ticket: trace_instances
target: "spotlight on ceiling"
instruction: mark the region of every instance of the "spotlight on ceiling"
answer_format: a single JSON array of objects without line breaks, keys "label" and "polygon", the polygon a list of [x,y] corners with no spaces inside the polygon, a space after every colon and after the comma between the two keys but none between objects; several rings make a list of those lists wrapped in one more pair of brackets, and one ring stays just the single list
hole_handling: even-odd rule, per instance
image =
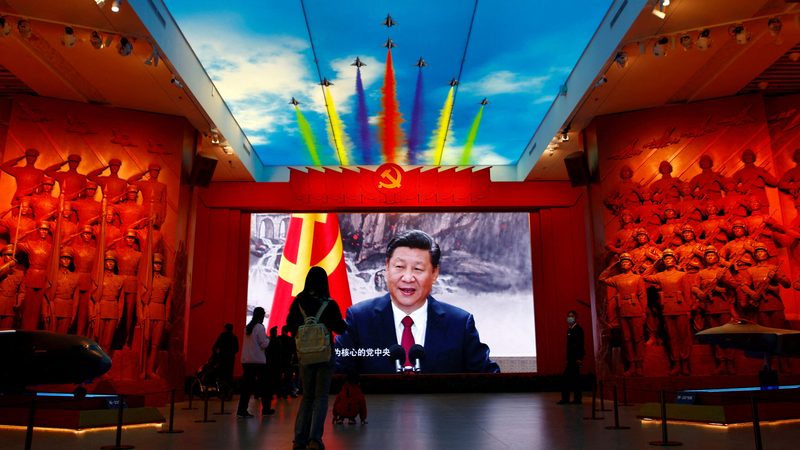
[{"label": "spotlight on ceiling", "polygon": [[769,31],[772,36],[776,37],[780,34],[782,27],[782,23],[780,19],[776,17],[774,18],[770,18],[768,22],[768,27]]},{"label": "spotlight on ceiling", "polygon": [[6,19],[5,17],[0,17],[0,37],[4,37],[9,36],[12,30],[10,25]]},{"label": "spotlight on ceiling", "polygon": [[68,26],[64,28],[64,34],[62,38],[62,44],[68,48],[72,48],[76,44],[77,40],[75,33],[72,27]]},{"label": "spotlight on ceiling", "polygon": [[160,57],[158,51],[154,48],[150,56],[144,62],[144,64],[149,65],[156,67],[158,66],[160,59]]},{"label": "spotlight on ceiling", "polygon": [[216,133],[212,133],[211,136],[211,144],[215,144],[216,145],[220,143],[220,139],[218,134]]},{"label": "spotlight on ceiling", "polygon": [[763,91],[764,90],[766,90],[769,86],[769,82],[764,80],[761,80],[757,85],[758,88]]},{"label": "spotlight on ceiling", "polygon": [[667,53],[667,44],[669,43],[669,39],[666,37],[662,37],[656,41],[653,47],[653,52],[654,56],[659,57],[664,57]]},{"label": "spotlight on ceiling", "polygon": [[599,87],[607,83],[608,80],[606,76],[601,76],[595,83],[595,87]]},{"label": "spotlight on ceiling", "polygon": [[226,145],[222,147],[224,154],[229,155],[229,156],[234,155],[234,151],[233,147],[229,146],[230,145]]},{"label": "spotlight on ceiling", "polygon": [[560,142],[567,142],[570,140],[569,131],[570,131],[569,126],[562,130],[560,137]]},{"label": "spotlight on ceiling", "polygon": [[679,37],[679,42],[685,52],[691,49],[693,45],[693,41],[692,37],[688,34],[684,34]]},{"label": "spotlight on ceiling", "polygon": [[182,83],[177,76],[173,75],[170,81],[171,84],[178,88],[183,88],[183,84]]},{"label": "spotlight on ceiling", "polygon": [[118,53],[122,56],[128,56],[132,53],[133,49],[133,44],[129,39],[125,37],[121,37],[118,46]]},{"label": "spotlight on ceiling", "polygon": [[92,31],[90,37],[89,41],[92,47],[99,50],[100,49],[104,48],[104,44],[102,38],[98,32],[96,31]]},{"label": "spotlight on ceiling", "polygon": [[107,0],[95,0],[97,6],[102,7],[105,5],[106,1]]},{"label": "spotlight on ceiling", "polygon": [[710,29],[703,29],[699,34],[696,42],[696,46],[699,50],[703,51],[708,50],[711,46],[711,39],[710,35],[711,33]]},{"label": "spotlight on ceiling", "polygon": [[620,68],[624,68],[627,64],[628,60],[628,56],[626,52],[625,51],[621,51],[616,54],[614,61]]},{"label": "spotlight on ceiling", "polygon": [[115,13],[118,13],[120,10],[120,6],[121,0],[114,0],[111,7],[111,11]]},{"label": "spotlight on ceiling", "polygon": [[26,20],[22,19],[17,22],[17,26],[19,34],[25,39],[30,39],[32,35],[32,31],[30,23]]},{"label": "spotlight on ceiling", "polygon": [[735,39],[736,43],[740,45],[746,45],[750,40],[751,35],[749,31],[742,24],[738,24],[730,27],[729,32]]},{"label": "spotlight on ceiling", "polygon": [[670,0],[656,0],[656,4],[652,10],[652,14],[661,19],[665,19],[666,15],[666,9],[670,4]]}]

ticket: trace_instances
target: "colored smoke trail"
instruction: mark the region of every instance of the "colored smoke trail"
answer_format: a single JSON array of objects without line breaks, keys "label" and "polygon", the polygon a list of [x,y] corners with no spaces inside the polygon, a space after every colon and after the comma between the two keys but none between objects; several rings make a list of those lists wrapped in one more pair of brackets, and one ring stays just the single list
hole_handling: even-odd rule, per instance
[{"label": "colored smoke trail", "polygon": [[359,135],[359,145],[362,155],[363,164],[372,164],[372,154],[370,138],[369,122],[364,89],[360,70],[360,66],[357,70],[356,86],[357,96],[357,123]]},{"label": "colored smoke trail", "polygon": [[330,121],[329,137],[333,146],[336,150],[340,166],[349,164],[348,152],[346,138],[344,131],[344,127],[336,111],[330,90],[327,86],[324,88],[326,105]]},{"label": "colored smoke trail", "polygon": [[380,134],[382,142],[384,158],[386,162],[396,162],[396,157],[395,152],[402,143],[403,135],[400,127],[402,120],[396,94],[396,84],[393,67],[391,48],[387,53],[385,76],[384,85],[382,89],[382,104],[383,110],[381,116]]},{"label": "colored smoke trail", "polygon": [[450,87],[448,94],[438,120],[438,124],[436,133],[434,137],[432,146],[434,150],[433,165],[440,165],[444,149],[448,128],[451,124],[450,117],[452,112],[454,92],[454,87]]},{"label": "colored smoke trail", "polygon": [[295,106],[297,121],[302,137],[311,157],[313,164],[317,166],[321,166],[321,162],[318,155],[312,130],[310,124],[301,112],[298,106]]},{"label": "colored smoke trail", "polygon": [[417,153],[422,139],[423,131],[422,127],[423,121],[423,104],[422,99],[423,87],[422,68],[420,67],[417,78],[413,108],[412,113],[410,131],[408,141],[408,159],[410,164],[416,163]]},{"label": "colored smoke trail", "polygon": [[459,165],[471,165],[471,154],[478,131],[479,127],[482,117],[484,106],[482,105],[479,110],[473,122],[467,137],[463,152],[460,160]]}]

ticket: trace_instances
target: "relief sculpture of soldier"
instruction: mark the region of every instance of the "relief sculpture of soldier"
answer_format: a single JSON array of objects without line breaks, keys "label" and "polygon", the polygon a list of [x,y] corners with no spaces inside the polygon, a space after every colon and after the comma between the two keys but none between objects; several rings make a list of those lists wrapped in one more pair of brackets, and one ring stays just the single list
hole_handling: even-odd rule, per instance
[{"label": "relief sculpture of soldier", "polygon": [[100,345],[110,355],[113,337],[121,316],[124,304],[121,298],[123,278],[117,275],[117,257],[114,251],[110,250],[105,252],[104,259],[104,270],[101,281],[98,285],[93,296],[95,304],[93,310],[95,315],[89,319],[93,322],[92,327]]},{"label": "relief sculpture of soldier", "polygon": [[128,179],[128,183],[137,186],[142,195],[143,205],[148,212],[154,216],[154,223],[155,228],[160,228],[164,221],[166,216],[167,198],[167,186],[163,183],[159,182],[158,178],[161,168],[158,164],[153,163],[149,165],[147,170],[141,173],[134,175]]},{"label": "relief sculpture of soldier", "polygon": [[59,201],[58,197],[53,196],[53,188],[55,183],[55,179],[49,176],[44,176],[41,184],[34,195],[31,196],[30,200],[34,215],[37,220],[43,220],[57,212]]},{"label": "relief sculpture of soldier", "polygon": [[[59,269],[56,275],[56,279],[51,281],[54,285],[54,289],[50,289],[45,297],[46,301],[46,314],[49,313],[50,319],[44,321],[50,324],[49,329],[58,333],[67,333],[73,322],[77,311],[79,291],[78,287],[80,279],[79,275],[73,272],[74,270],[73,257],[74,253],[72,248],[66,246],[61,248],[59,255]],[[53,298],[48,298],[51,294]]]},{"label": "relief sculpture of soldier", "polygon": [[623,165],[619,173],[620,180],[616,185],[614,190],[610,193],[604,201],[604,203],[615,215],[624,209],[633,209],[640,205],[642,201],[641,194],[643,187],[637,182],[633,182],[633,170],[627,165]]},{"label": "relief sculpture of soldier", "polygon": [[88,181],[84,190],[78,194],[78,198],[71,202],[73,207],[77,212],[80,226],[99,222],[102,218],[102,204],[95,199],[97,188],[97,184],[92,181]]},{"label": "relief sculpture of soldier", "polygon": [[78,276],[78,301],[76,306],[75,319],[75,334],[88,337],[88,328],[90,311],[89,310],[91,292],[93,285],[92,278],[92,274],[97,256],[97,244],[93,227],[89,225],[83,225],[77,235],[71,236],[63,241],[64,244],[70,244],[73,250],[73,262],[75,266],[75,272]]},{"label": "relief sculpture of soldier", "polygon": [[630,251],[635,247],[636,243],[634,236],[637,227],[634,221],[634,217],[631,211],[626,209],[620,212],[620,229],[616,231],[606,244],[605,248],[613,255],[618,255]]},{"label": "relief sculpture of soldier", "polygon": [[705,203],[705,211],[703,217],[704,220],[700,222],[699,227],[700,233],[700,239],[707,245],[712,245],[719,249],[723,247],[728,241],[726,229],[728,221],[727,217],[723,215],[716,201],[710,200]]},{"label": "relief sculpture of soldier", "polygon": [[[77,169],[81,161],[81,156],[76,154],[70,154],[66,161],[57,163],[45,169],[45,174],[57,180],[62,194],[68,200],[76,199],[81,192],[85,189],[87,180],[86,176],[78,172]],[[64,165],[68,165],[68,171],[59,171]]]},{"label": "relief sculpture of soldier", "polygon": [[[710,245],[704,248],[704,256],[705,268],[700,270],[693,284],[692,291],[694,295],[696,308],[702,315],[703,321],[702,328],[709,328],[724,325],[730,322],[734,298],[731,289],[732,285],[731,274],[720,260],[718,251],[714,246]],[[711,348],[715,361],[714,374],[735,374],[735,367],[732,349],[724,349],[715,345]]]},{"label": "relief sculpture of soldier", "polygon": [[[26,150],[24,154],[17,158],[11,159],[0,165],[0,169],[14,177],[16,181],[16,190],[12,201],[12,205],[16,205],[22,197],[33,195],[42,182],[44,175],[44,171],[35,167],[35,164],[40,154],[37,149],[30,148]],[[27,161],[25,166],[16,166],[23,159]]]},{"label": "relief sculpture of soldier", "polygon": [[2,248],[2,264],[0,267],[0,330],[6,330],[14,328],[15,316],[17,311],[21,305],[24,294],[25,287],[23,282],[25,274],[18,266],[15,259],[15,250],[13,244],[8,244]]},{"label": "relief sculpture of soldier", "polygon": [[654,240],[660,249],[673,248],[681,244],[680,227],[682,223],[677,207],[672,204],[666,204],[663,208],[663,214],[662,223],[659,227]]},{"label": "relief sculpture of soldier", "polygon": [[703,154],[699,160],[699,165],[701,169],[701,173],[692,178],[689,182],[692,194],[697,200],[716,200],[722,198],[725,187],[725,177],[718,172],[712,171],[713,163],[713,159],[708,155]]},{"label": "relief sculpture of soldier", "polygon": [[796,148],[792,154],[792,160],[795,164],[795,166],[787,170],[781,177],[778,183],[778,189],[791,197],[796,210],[800,211],[800,148]]},{"label": "relief sculpture of soldier", "polygon": [[756,153],[751,149],[747,149],[742,153],[741,160],[745,165],[732,176],[733,181],[740,187],[740,192],[751,197],[758,199],[764,211],[768,213],[769,209],[769,201],[766,192],[766,187],[778,187],[778,181],[774,176],[765,169],[756,165]]},{"label": "relief sculpture of soldier", "polygon": [[680,186],[682,182],[680,179],[672,176],[673,168],[671,164],[667,161],[662,161],[659,165],[658,171],[662,177],[650,183],[649,189],[654,198],[659,197],[662,203],[672,203],[676,204],[680,202],[681,194]]},{"label": "relief sculpture of soldier", "polygon": [[[36,223],[31,205],[31,201],[30,197],[23,197],[19,202],[17,206],[13,206],[7,210],[0,214],[0,235],[6,238],[0,237],[0,241],[7,243],[23,242],[36,228]],[[11,212],[11,216],[7,215]]]},{"label": "relief sculpture of soldier", "polygon": [[685,224],[678,229],[683,243],[674,250],[679,264],[679,268],[684,269],[691,263],[697,266],[701,266],[703,257],[704,246],[696,240],[695,228],[690,224]]},{"label": "relief sculpture of soldier", "polygon": [[[103,196],[110,204],[123,200],[128,184],[126,180],[119,177],[118,173],[122,164],[121,160],[114,158],[109,160],[108,164],[92,171],[87,174],[87,178],[101,187]],[[107,169],[109,170],[109,176],[100,176]]]},{"label": "relief sculpture of soldier", "polygon": [[138,275],[139,267],[142,254],[138,248],[138,239],[135,230],[128,230],[120,242],[113,243],[109,246],[115,248],[116,252],[118,273],[123,280],[123,289],[122,294],[124,302],[123,318],[125,319],[124,328],[125,344],[125,348],[130,348],[132,343],[134,320],[134,310],[137,305],[137,299],[139,286]]},{"label": "relief sculpture of soldier", "polygon": [[[615,295],[609,297],[608,310],[608,317],[610,325],[615,328],[619,326],[622,330],[624,345],[624,356],[627,368],[624,375],[631,376],[643,376],[644,344],[644,327],[647,310],[647,301],[643,277],[633,271],[634,264],[631,255],[627,253],[619,255],[619,260],[604,270],[599,276],[599,280],[616,291]],[[620,274],[612,275],[618,265]]]},{"label": "relief sculpture of soldier", "polygon": [[147,290],[142,297],[142,315],[145,346],[143,348],[146,364],[142,369],[141,378],[159,378],[156,372],[156,360],[159,348],[164,335],[167,330],[173,290],[171,279],[163,275],[164,263],[163,255],[159,253],[154,253],[152,259],[152,269],[153,275],[152,280]]},{"label": "relief sculpture of soldier", "polygon": [[49,222],[40,222],[37,228],[38,232],[35,238],[29,239],[18,244],[18,250],[27,254],[29,263],[25,278],[26,289],[22,306],[22,317],[21,328],[27,330],[38,330],[42,311],[42,304],[44,296],[44,289],[48,287],[47,280],[47,272],[52,250],[51,233]]},{"label": "relief sculpture of soldier", "polygon": [[677,260],[674,253],[670,248],[663,251],[662,262],[665,270],[652,274],[644,273],[644,280],[656,286],[659,293],[671,364],[670,375],[690,375],[689,359],[692,345],[692,334],[690,326],[690,316],[693,304],[690,297],[691,287],[686,278],[686,274],[677,269]]}]

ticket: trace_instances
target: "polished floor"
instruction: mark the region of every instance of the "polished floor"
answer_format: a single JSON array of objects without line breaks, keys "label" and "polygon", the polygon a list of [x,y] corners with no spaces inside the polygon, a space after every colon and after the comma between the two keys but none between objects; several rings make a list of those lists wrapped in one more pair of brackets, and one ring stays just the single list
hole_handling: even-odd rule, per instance
[{"label": "polished floor", "polygon": [[[635,418],[637,406],[620,408],[620,424],[630,426],[631,430],[607,430],[606,426],[613,425],[613,415],[605,412],[605,420],[583,420],[590,411],[589,405],[556,405],[559,395],[552,393],[510,393],[506,394],[458,394],[368,395],[369,423],[365,425],[327,425],[324,438],[327,449],[427,450],[432,449],[637,449],[655,448],[647,443],[661,439],[660,422],[643,422]],[[291,448],[293,423],[299,398],[277,401],[277,415],[265,418],[239,419],[231,415],[209,416],[215,423],[194,423],[202,417],[202,410],[184,410],[186,403],[176,405],[175,429],[184,429],[183,434],[158,434],[154,428],[125,429],[121,441],[138,449],[168,449],[183,450],[236,449],[259,450]],[[756,449],[752,426],[742,425],[728,428],[680,424],[669,424],[669,439],[682,442],[685,449],[721,450]],[[87,450],[115,444],[115,431],[107,430],[80,433],[39,431],[34,435],[32,448],[43,450]],[[800,441],[800,424],[796,422],[762,426],[763,446],[764,450],[797,448]],[[25,430],[0,430],[0,449],[23,449],[25,441]],[[211,410],[218,411],[219,403],[212,403]]]}]

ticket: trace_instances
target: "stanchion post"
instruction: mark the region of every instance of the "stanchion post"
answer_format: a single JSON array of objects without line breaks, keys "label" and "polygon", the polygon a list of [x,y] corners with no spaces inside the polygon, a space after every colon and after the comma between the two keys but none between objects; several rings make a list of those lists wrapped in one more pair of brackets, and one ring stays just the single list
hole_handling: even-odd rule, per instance
[{"label": "stanchion post", "polygon": [[751,399],[753,421],[754,439],[755,437],[756,450],[763,450],[762,438],[761,437],[760,421],[758,411],[758,402],[756,396],[752,396]]},{"label": "stanchion post", "polygon": [[627,426],[620,426],[619,421],[619,415],[617,393],[617,386],[615,383],[613,390],[613,400],[614,422],[614,426],[607,426],[606,429],[615,430],[620,430],[631,429]]},{"label": "stanchion post", "polygon": [[592,395],[591,410],[592,408],[591,416],[588,417],[584,417],[584,420],[601,420],[605,418],[596,416],[597,410],[597,385],[598,384],[594,383],[592,389]]},{"label": "stanchion post", "polygon": [[683,444],[681,442],[673,441],[668,440],[667,422],[666,405],[666,395],[664,390],[660,390],[660,400],[662,437],[662,441],[653,441],[649,442],[650,445],[657,446],[679,446]]},{"label": "stanchion post", "polygon": [[228,415],[232,414],[230,412],[226,412],[224,408],[225,402],[224,396],[218,387],[217,391],[220,401],[220,411],[216,413],[213,414],[216,415]]},{"label": "stanchion post", "polygon": [[632,404],[628,402],[628,394],[626,382],[626,377],[622,376],[622,403],[619,404],[622,406],[632,406]]},{"label": "stanchion post", "polygon": [[35,414],[36,406],[36,393],[33,393],[33,395],[29,412],[29,418],[26,433],[25,446],[25,450],[31,450],[32,446],[32,441],[34,429]]},{"label": "stanchion post", "polygon": [[205,423],[216,422],[216,420],[212,419],[208,419],[208,398],[207,391],[205,396],[204,394],[203,420],[195,420],[196,423]]},{"label": "stanchion post", "polygon": [[175,391],[174,387],[171,391],[170,399],[169,422],[167,430],[161,430],[157,433],[172,434],[183,433],[183,430],[175,430],[173,427],[174,423]]},{"label": "stanchion post", "polygon": [[600,411],[602,412],[606,412],[611,411],[610,409],[606,409],[605,407],[604,400],[604,387],[602,379],[599,382],[599,386],[600,406]]},{"label": "stanchion post", "polygon": [[103,450],[115,450],[132,449],[136,447],[132,445],[125,445],[121,444],[122,429],[123,421],[123,415],[124,395],[118,393],[118,416],[116,432],[116,438],[115,445],[109,445],[100,447]]},{"label": "stanchion post", "polygon": [[192,383],[189,390],[189,397],[188,406],[183,408],[183,410],[191,410],[198,409],[193,407],[192,406],[193,399],[194,393],[194,387],[195,383]]}]

